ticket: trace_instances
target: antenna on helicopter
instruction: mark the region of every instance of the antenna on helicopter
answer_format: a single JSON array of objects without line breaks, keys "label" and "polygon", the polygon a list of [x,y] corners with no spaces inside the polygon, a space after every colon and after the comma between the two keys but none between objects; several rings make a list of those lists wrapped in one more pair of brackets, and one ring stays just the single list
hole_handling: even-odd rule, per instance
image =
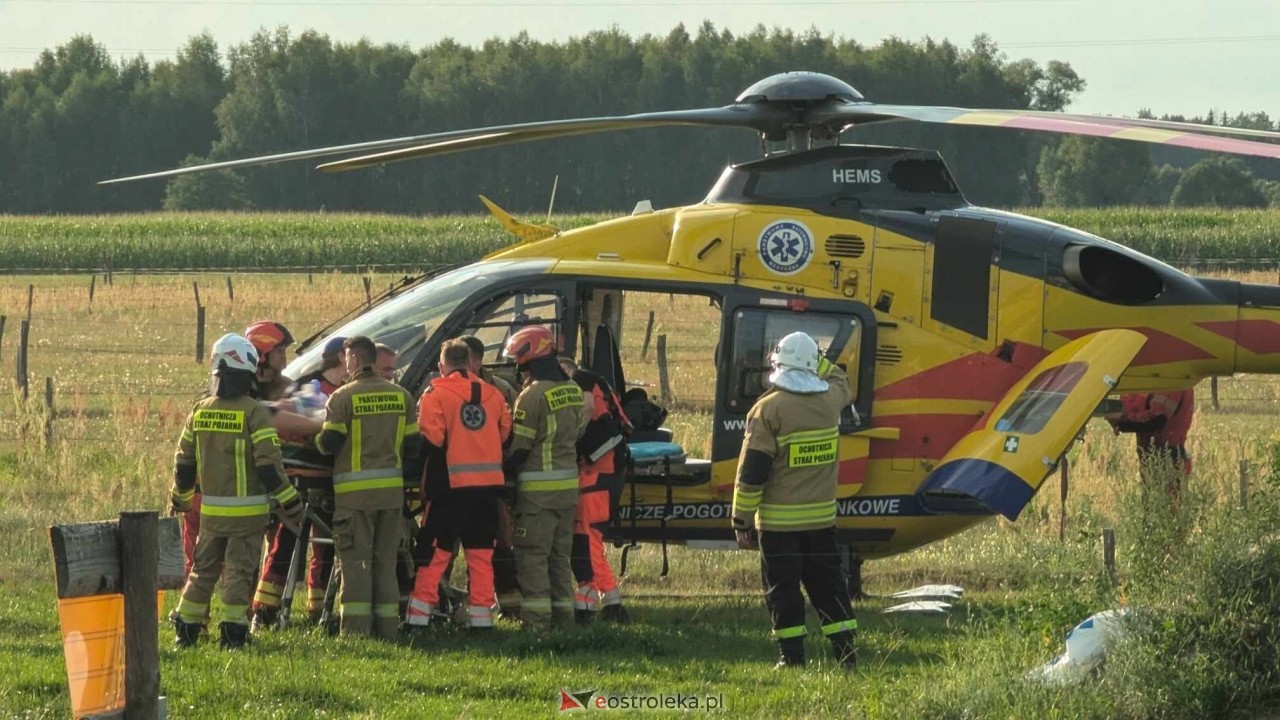
[{"label": "antenna on helicopter", "polygon": [[552,215],[558,184],[558,173],[553,180],[553,187],[551,192],[546,222],[549,224]]}]

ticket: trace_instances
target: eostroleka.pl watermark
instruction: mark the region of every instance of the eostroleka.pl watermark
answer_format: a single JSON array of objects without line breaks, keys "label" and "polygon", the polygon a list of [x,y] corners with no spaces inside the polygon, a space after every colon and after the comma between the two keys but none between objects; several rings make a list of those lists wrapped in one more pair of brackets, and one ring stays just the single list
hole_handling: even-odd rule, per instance
[{"label": "eostroleka.pl watermark", "polygon": [[577,710],[658,710],[681,711],[717,711],[726,709],[723,694],[714,695],[678,694],[613,694],[595,690],[587,690],[571,692],[561,687],[559,713]]}]

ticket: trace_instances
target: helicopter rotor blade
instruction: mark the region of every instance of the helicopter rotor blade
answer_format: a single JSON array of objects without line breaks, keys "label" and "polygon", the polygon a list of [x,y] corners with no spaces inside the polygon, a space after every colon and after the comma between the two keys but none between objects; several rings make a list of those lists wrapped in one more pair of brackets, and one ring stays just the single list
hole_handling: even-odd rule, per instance
[{"label": "helicopter rotor blade", "polygon": [[1003,110],[978,110],[944,107],[865,104],[843,104],[814,109],[807,119],[810,123],[842,126],[846,130],[860,125],[903,120],[940,124],[970,125],[1119,139],[1243,155],[1280,158],[1280,145],[1246,138],[1254,138],[1280,141],[1280,133],[1242,128],[1232,128],[1166,121],[1035,111]]},{"label": "helicopter rotor blade", "polygon": [[654,112],[621,116],[537,122],[425,136],[429,140],[421,145],[321,164],[318,169],[328,172],[344,171],[418,158],[554,138],[602,132],[676,126],[742,127],[760,132],[786,125],[792,118],[791,113],[770,105],[751,103],[738,103],[717,108]]},{"label": "helicopter rotor blade", "polygon": [[[645,113],[623,116],[535,122],[435,133],[296,151],[198,165],[100,181],[99,186],[216,170],[258,166],[372,151],[391,151],[351,159],[349,167],[342,162],[325,164],[320,167],[329,172],[370,166],[415,157],[556,137],[604,131],[676,125],[737,126],[763,131],[784,124],[791,115],[784,110],[760,103],[739,103],[722,107]],[[424,148],[443,148],[423,152]]]}]

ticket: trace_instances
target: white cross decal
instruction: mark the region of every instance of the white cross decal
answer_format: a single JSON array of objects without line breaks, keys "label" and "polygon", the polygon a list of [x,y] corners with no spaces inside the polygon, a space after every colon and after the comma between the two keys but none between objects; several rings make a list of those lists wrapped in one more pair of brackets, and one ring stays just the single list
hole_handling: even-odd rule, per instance
[{"label": "white cross decal", "polygon": [[1015,436],[1008,436],[1004,443],[1004,451],[1008,453],[1017,453],[1019,446],[1019,439]]}]

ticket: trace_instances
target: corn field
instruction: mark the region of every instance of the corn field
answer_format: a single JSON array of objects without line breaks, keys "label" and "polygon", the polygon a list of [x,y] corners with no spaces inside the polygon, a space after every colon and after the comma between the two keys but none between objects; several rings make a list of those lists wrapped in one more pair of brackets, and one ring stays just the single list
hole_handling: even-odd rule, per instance
[{"label": "corn field", "polygon": [[[240,271],[263,269],[306,271],[315,268],[346,270],[417,268],[472,261],[513,241],[509,235],[488,215],[423,217],[365,214],[158,213],[138,215],[73,216],[0,216],[0,267],[11,273],[26,273],[201,269]],[[1133,207],[1101,209],[1024,208],[1020,212],[1094,233],[1175,265],[1224,264],[1275,265],[1280,257],[1280,210],[1181,209]],[[604,216],[564,215],[550,219],[558,228],[571,229],[602,220]]]}]

